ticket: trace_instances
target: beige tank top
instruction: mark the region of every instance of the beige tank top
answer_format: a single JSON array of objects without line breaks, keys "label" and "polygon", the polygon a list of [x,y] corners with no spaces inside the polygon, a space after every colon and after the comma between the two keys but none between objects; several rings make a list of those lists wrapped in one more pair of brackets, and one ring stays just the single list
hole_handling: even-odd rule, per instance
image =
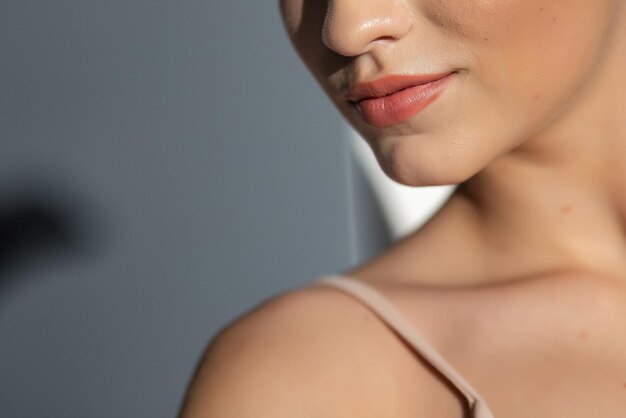
[{"label": "beige tank top", "polygon": [[346,276],[336,275],[324,275],[310,282],[310,285],[328,285],[350,294],[370,308],[377,316],[400,335],[406,343],[437,370],[455,387],[463,394],[467,401],[471,414],[469,418],[495,418],[481,396],[442,356],[414,327],[406,317],[386,298],[377,290],[361,281]]}]

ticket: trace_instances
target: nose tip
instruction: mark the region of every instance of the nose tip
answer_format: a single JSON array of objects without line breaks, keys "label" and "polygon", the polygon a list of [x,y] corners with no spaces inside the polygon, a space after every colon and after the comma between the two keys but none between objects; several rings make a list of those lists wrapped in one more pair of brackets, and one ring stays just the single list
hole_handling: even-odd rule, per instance
[{"label": "nose tip", "polygon": [[368,51],[378,44],[396,41],[404,37],[411,28],[412,24],[410,15],[402,3],[394,0],[330,0],[328,6],[322,30],[322,38],[324,45],[338,54],[346,56],[354,56],[362,54]]}]

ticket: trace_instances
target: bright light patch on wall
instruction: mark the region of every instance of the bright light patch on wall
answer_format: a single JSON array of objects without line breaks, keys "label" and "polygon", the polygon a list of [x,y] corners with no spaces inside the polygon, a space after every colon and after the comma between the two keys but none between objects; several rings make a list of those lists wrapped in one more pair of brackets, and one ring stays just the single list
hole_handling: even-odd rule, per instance
[{"label": "bright light patch on wall", "polygon": [[448,198],[454,189],[454,186],[444,186],[412,187],[400,184],[390,179],[381,169],[371,149],[354,129],[348,128],[351,147],[372,188],[377,199],[393,240],[399,239],[416,230],[434,214]]}]

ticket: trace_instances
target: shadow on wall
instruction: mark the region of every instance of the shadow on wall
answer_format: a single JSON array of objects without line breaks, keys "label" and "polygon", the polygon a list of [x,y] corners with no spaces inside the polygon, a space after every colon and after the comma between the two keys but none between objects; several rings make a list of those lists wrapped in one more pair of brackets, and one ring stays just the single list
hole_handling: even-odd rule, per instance
[{"label": "shadow on wall", "polygon": [[103,242],[103,228],[96,228],[102,222],[97,222],[94,211],[89,209],[89,205],[75,193],[70,193],[49,181],[38,181],[17,187],[13,186],[14,192],[0,191],[0,296],[4,295],[21,271],[36,264],[71,257],[83,257],[96,251]]}]

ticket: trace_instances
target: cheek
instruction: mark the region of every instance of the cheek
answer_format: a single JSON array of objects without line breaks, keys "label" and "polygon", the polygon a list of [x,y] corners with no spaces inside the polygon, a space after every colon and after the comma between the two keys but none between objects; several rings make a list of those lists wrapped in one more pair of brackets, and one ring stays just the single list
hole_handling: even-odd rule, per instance
[{"label": "cheek", "polygon": [[352,59],[332,53],[324,44],[322,40],[322,28],[326,13],[327,1],[284,0],[288,6],[283,6],[283,20],[293,46],[304,64],[325,90],[329,78],[346,67]]},{"label": "cheek", "polygon": [[[488,98],[485,103],[491,103],[500,114],[504,111],[515,112],[519,122],[532,124],[557,112],[591,76],[610,37],[611,24],[619,2],[615,0],[513,0],[487,1],[472,0],[460,1],[428,0],[423,3],[423,13],[432,24],[443,29],[447,37],[463,47],[470,78]],[[526,121],[519,121],[519,113],[526,115]]]},{"label": "cheek", "polygon": [[285,29],[295,49],[305,63],[309,66],[315,63],[315,57],[320,52],[323,47],[321,40],[321,29],[324,16],[324,8],[320,2],[315,2],[299,0],[282,0],[280,4],[281,14]]}]

